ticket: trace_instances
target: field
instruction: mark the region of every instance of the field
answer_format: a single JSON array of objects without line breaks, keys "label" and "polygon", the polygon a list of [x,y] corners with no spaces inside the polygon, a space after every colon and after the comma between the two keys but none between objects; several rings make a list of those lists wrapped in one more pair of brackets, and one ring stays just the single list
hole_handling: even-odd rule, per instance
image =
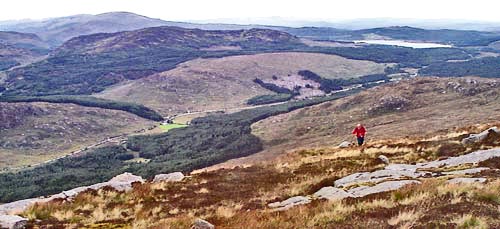
[{"label": "field", "polygon": [[173,129],[186,127],[188,125],[182,124],[175,123],[171,124],[161,125],[158,127],[164,132],[168,132],[168,131]]},{"label": "field", "polygon": [[180,64],[177,68],[141,79],[124,83],[110,88],[96,95],[98,97],[114,100],[132,102],[145,105],[154,109],[165,115],[193,111],[225,109],[246,106],[246,101],[255,96],[271,93],[252,82],[256,78],[267,80],[271,79],[273,75],[284,76],[295,74],[300,70],[308,69],[317,73],[326,78],[349,78],[378,73],[383,73],[386,65],[367,61],[351,60],[333,55],[306,53],[269,53],[252,55],[235,56],[212,59],[197,59]]}]

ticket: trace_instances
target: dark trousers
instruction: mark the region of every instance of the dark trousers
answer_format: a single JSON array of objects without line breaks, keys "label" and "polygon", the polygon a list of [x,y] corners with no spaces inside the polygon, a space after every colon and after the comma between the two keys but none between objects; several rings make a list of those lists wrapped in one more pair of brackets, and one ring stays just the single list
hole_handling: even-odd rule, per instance
[{"label": "dark trousers", "polygon": [[364,137],[357,137],[357,141],[359,146],[363,145],[364,141]]}]

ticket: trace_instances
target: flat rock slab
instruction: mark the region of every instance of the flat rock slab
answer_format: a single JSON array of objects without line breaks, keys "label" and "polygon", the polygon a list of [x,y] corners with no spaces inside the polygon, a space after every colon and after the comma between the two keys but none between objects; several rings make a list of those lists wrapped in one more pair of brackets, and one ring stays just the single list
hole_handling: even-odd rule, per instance
[{"label": "flat rock slab", "polygon": [[380,170],[372,172],[356,173],[339,179],[334,182],[335,187],[346,187],[358,184],[367,183],[377,183],[382,182],[388,180],[395,180],[411,178],[417,178],[425,176],[430,172],[422,172],[414,170],[391,170],[383,169],[385,170]]},{"label": "flat rock slab", "polygon": [[372,194],[379,193],[396,190],[401,188],[407,185],[414,184],[420,184],[420,182],[415,180],[402,180],[400,181],[389,181],[378,184],[374,186],[362,186],[351,189],[347,191],[350,194],[355,197],[363,197]]},{"label": "flat rock slab", "polygon": [[309,197],[301,196],[295,196],[281,202],[276,202],[268,204],[268,205],[270,208],[274,208],[276,211],[280,211],[289,209],[290,208],[298,205],[302,205],[307,204],[311,202],[311,200]]},{"label": "flat rock slab", "polygon": [[477,167],[479,168],[474,168],[462,170],[452,171],[447,172],[443,172],[443,174],[448,175],[470,175],[479,173],[483,171],[490,170],[490,168],[484,167]]},{"label": "flat rock slab", "polygon": [[26,227],[28,220],[28,219],[15,215],[0,215],[0,228],[17,229],[21,229]]},{"label": "flat rock slab", "polygon": [[175,173],[163,174],[159,174],[154,177],[153,182],[178,182],[182,181],[185,177],[182,172],[173,172]]},{"label": "flat rock slab", "polygon": [[453,178],[455,179],[448,180],[447,183],[452,184],[469,183],[485,183],[487,179],[485,178]]},{"label": "flat rock slab", "polygon": [[404,164],[392,164],[385,167],[386,170],[395,170],[402,171],[400,170],[409,171],[416,171],[417,169],[436,168],[447,167],[451,167],[463,165],[468,164],[474,164],[491,159],[491,158],[500,157],[500,149],[496,149],[482,150],[473,152],[468,154],[455,157],[451,157],[444,160],[434,161],[429,162],[425,163],[418,163],[414,165]]},{"label": "flat rock slab", "polygon": [[321,199],[336,200],[343,199],[349,197],[353,197],[352,195],[341,189],[329,186],[330,187],[324,187],[320,189],[320,190],[313,194],[314,197]]}]

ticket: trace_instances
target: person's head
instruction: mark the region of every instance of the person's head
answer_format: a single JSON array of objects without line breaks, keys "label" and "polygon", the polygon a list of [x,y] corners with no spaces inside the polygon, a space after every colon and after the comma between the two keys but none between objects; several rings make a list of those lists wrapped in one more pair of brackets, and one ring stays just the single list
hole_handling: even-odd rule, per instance
[{"label": "person's head", "polygon": [[358,125],[355,127],[360,128],[362,127],[362,124],[356,124]]}]

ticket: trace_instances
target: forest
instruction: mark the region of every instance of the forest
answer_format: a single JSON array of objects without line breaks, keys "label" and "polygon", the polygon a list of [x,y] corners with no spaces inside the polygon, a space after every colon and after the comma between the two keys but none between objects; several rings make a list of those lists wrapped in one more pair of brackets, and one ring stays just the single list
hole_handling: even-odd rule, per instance
[{"label": "forest", "polygon": [[131,113],[143,118],[148,119],[155,121],[163,121],[163,117],[155,111],[143,105],[136,104],[132,103],[115,101],[88,96],[57,95],[50,96],[0,96],[0,102],[18,103],[19,102],[37,102],[60,103],[69,103],[87,107],[95,107],[99,108],[115,110],[119,110]]}]

